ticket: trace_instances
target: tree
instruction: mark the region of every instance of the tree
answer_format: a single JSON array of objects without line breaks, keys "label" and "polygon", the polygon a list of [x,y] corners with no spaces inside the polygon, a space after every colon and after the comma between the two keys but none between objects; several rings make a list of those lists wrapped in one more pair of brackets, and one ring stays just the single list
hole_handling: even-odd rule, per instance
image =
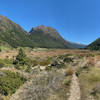
[{"label": "tree", "polygon": [[16,57],[15,61],[12,63],[16,65],[21,65],[22,66],[26,64],[27,64],[27,57],[23,49],[21,48],[20,47],[18,55]]}]

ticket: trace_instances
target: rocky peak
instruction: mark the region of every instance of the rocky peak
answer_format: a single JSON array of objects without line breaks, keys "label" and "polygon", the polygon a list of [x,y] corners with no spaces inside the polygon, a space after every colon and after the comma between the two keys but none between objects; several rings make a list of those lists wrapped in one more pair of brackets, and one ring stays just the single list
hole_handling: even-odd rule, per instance
[{"label": "rocky peak", "polygon": [[57,30],[49,26],[39,25],[39,26],[32,28],[30,32],[28,33],[33,34],[35,33],[33,32],[37,33],[35,32],[39,33],[41,30],[41,34],[42,32],[43,34],[51,36],[57,38],[61,38],[61,37],[57,31]]}]

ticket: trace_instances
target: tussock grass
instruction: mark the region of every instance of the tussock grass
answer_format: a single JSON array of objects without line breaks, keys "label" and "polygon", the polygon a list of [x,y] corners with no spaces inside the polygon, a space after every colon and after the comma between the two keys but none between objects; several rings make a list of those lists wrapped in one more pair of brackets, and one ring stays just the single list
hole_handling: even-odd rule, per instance
[{"label": "tussock grass", "polygon": [[95,91],[95,94],[96,95],[91,94],[94,93],[93,91],[94,91],[98,84],[99,84],[100,87],[100,68],[95,67],[91,67],[89,71],[88,72],[84,72],[80,73],[80,80],[81,86],[82,96],[82,100],[88,100],[89,95],[90,96],[92,96],[96,99],[94,100],[100,100],[100,95],[99,97],[100,93],[100,92],[96,92],[99,91],[100,91],[100,88],[97,89],[99,90]]}]

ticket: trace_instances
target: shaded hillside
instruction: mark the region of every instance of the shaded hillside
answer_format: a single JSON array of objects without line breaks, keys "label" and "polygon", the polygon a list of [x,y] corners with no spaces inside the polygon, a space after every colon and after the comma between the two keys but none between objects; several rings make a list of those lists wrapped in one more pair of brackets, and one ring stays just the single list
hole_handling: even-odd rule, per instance
[{"label": "shaded hillside", "polygon": [[86,47],[86,49],[96,50],[100,50],[100,38],[99,38],[93,42]]},{"label": "shaded hillside", "polygon": [[8,44],[13,47],[22,46],[33,46],[33,44],[29,38],[28,35],[29,34],[25,31],[18,25],[8,19],[7,18],[0,15],[0,44],[5,44],[3,43]]}]

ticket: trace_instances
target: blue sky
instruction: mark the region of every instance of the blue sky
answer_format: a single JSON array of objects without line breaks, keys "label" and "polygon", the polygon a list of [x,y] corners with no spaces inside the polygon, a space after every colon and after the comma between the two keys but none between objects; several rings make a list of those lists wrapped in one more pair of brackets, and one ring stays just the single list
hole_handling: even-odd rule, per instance
[{"label": "blue sky", "polygon": [[67,40],[74,42],[82,43],[84,44],[88,44],[90,43],[99,37],[100,37],[100,0],[0,0],[0,14],[7,17],[18,24],[23,28],[28,31],[33,27],[37,26],[42,24],[47,26],[51,26],[57,29],[60,34]]}]

